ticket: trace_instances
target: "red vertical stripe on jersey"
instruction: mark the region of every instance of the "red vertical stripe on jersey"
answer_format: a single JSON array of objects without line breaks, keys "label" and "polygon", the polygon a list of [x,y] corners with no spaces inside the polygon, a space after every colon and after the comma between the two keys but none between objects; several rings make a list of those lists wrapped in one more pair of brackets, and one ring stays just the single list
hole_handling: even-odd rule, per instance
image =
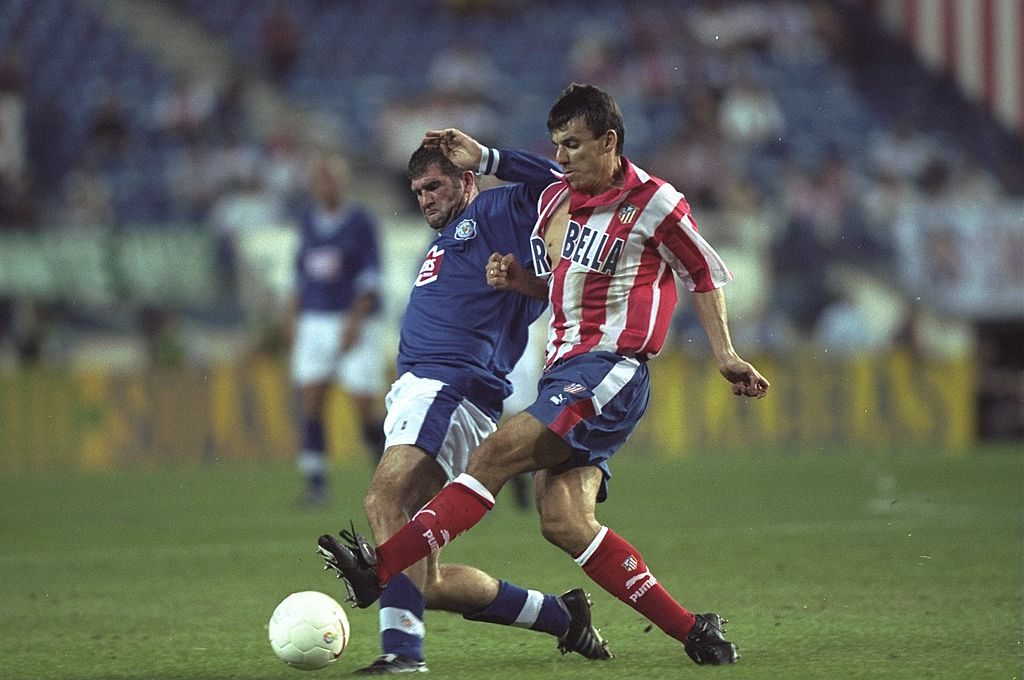
[{"label": "red vertical stripe on jersey", "polygon": [[[660,276],[667,266],[663,268],[663,260],[655,248],[647,244],[642,252],[638,274],[628,296],[626,329],[619,337],[619,348],[636,348],[645,354],[653,354],[659,351],[662,343],[654,336],[648,337],[652,319],[661,313],[665,307],[664,290],[655,307],[655,292],[659,287],[664,277]],[[674,308],[675,299],[673,296],[670,309]],[[632,351],[625,352],[628,356]]]},{"label": "red vertical stripe on jersey", "polygon": [[612,277],[608,275],[595,272],[588,272],[584,277],[584,285],[582,293],[584,301],[581,312],[580,335],[580,341],[571,353],[573,355],[589,351],[602,340],[603,333],[601,326],[607,321],[607,307],[606,302]]},{"label": "red vertical stripe on jersey", "polygon": [[686,232],[686,228],[679,223],[688,215],[688,206],[682,201],[672,213],[658,226],[654,237],[657,242],[664,244],[681,262],[689,274],[697,292],[706,292],[715,288],[710,272],[710,268],[705,256]]},{"label": "red vertical stripe on jersey", "polygon": [[[564,310],[564,282],[568,268],[560,258],[552,263],[551,283],[549,291],[550,306],[552,310],[552,316],[548,328],[555,329],[553,341],[554,347],[557,348],[561,346],[565,333],[564,329],[566,321]],[[546,366],[550,366],[556,356],[552,353],[546,358]]]},{"label": "red vertical stripe on jersey", "polygon": [[549,427],[551,431],[560,436],[564,436],[568,432],[580,421],[594,416],[596,411],[592,402],[589,398],[574,403],[564,409],[558,417],[553,420]]},{"label": "red vertical stripe on jersey", "polygon": [[657,285],[661,291],[661,296],[656,314],[652,333],[650,338],[638,355],[643,358],[660,352],[671,324],[678,296],[675,283],[674,274],[671,269],[667,268]]}]

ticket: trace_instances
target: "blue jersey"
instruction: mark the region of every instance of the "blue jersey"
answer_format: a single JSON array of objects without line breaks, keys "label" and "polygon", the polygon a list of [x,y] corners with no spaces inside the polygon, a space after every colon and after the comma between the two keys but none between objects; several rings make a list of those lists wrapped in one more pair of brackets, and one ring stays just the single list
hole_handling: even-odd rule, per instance
[{"label": "blue jersey", "polygon": [[300,243],[296,257],[297,286],[299,309],[303,311],[343,312],[349,309],[357,297],[366,292],[378,293],[380,283],[380,267],[376,224],[368,213],[358,208],[347,208],[332,216],[316,209],[309,210],[302,219]]},{"label": "blue jersey", "polygon": [[537,218],[537,201],[542,190],[556,179],[551,172],[560,169],[554,163],[533,154],[503,150],[498,154],[497,177],[511,176],[526,183],[506,185],[482,191],[469,206],[438,233],[427,252],[413,288],[402,324],[398,358],[398,375],[408,371],[421,378],[437,379],[453,387],[497,422],[501,414],[503,401],[512,391],[506,376],[523,354],[528,338],[528,327],[543,311],[548,303],[511,292],[495,290],[486,284],[486,263],[493,252],[514,254],[525,269],[531,272],[530,235]]}]

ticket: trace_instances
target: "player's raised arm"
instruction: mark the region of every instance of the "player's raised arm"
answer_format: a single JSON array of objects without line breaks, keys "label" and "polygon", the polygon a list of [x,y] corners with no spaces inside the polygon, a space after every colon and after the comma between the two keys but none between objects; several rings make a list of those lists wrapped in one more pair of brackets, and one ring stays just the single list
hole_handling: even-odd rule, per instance
[{"label": "player's raised arm", "polygon": [[524,150],[501,149],[486,147],[470,136],[454,127],[426,132],[421,143],[426,147],[440,148],[447,158],[460,169],[473,171],[483,175],[493,175],[504,181],[523,184],[535,191],[539,191],[561,178],[561,167],[554,161]]}]

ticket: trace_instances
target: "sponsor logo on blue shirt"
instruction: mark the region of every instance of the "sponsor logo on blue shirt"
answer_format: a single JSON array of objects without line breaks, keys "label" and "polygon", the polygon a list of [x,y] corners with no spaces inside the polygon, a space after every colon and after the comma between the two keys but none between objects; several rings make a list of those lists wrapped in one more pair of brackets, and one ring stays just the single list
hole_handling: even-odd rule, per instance
[{"label": "sponsor logo on blue shirt", "polygon": [[434,244],[427,253],[426,257],[421,267],[414,285],[418,287],[429,284],[438,279],[441,264],[445,251]]}]

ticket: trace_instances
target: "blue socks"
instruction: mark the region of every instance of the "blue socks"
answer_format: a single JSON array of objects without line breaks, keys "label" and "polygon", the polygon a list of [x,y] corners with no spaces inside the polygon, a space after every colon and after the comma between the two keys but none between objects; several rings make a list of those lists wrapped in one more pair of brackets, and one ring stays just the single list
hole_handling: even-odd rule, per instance
[{"label": "blue socks", "polygon": [[[380,601],[380,626],[383,654],[395,654],[422,661],[424,657],[423,641],[425,634],[423,619],[425,604],[424,596],[405,574],[400,573],[392,578],[381,594]],[[526,628],[560,637],[569,630],[569,615],[556,596],[525,589],[505,581],[499,581],[499,594],[492,603],[479,612],[463,617],[468,620]]]},{"label": "blue socks", "polygon": [[400,655],[421,661],[424,660],[423,643],[425,632],[423,620],[425,601],[423,594],[405,574],[400,573],[392,578],[380,595],[380,627],[383,653]]},{"label": "blue socks", "polygon": [[527,590],[505,581],[499,581],[500,586],[498,595],[494,601],[480,612],[463,617],[468,620],[487,622],[502,625],[521,627],[547,633],[559,637],[565,634],[569,627],[569,615],[560,602],[558,596],[543,594],[534,590]]},{"label": "blue socks", "polygon": [[310,491],[317,494],[323,493],[326,486],[326,458],[325,437],[323,423],[319,418],[310,418],[303,421],[302,450],[298,462],[300,471],[306,480]]}]

